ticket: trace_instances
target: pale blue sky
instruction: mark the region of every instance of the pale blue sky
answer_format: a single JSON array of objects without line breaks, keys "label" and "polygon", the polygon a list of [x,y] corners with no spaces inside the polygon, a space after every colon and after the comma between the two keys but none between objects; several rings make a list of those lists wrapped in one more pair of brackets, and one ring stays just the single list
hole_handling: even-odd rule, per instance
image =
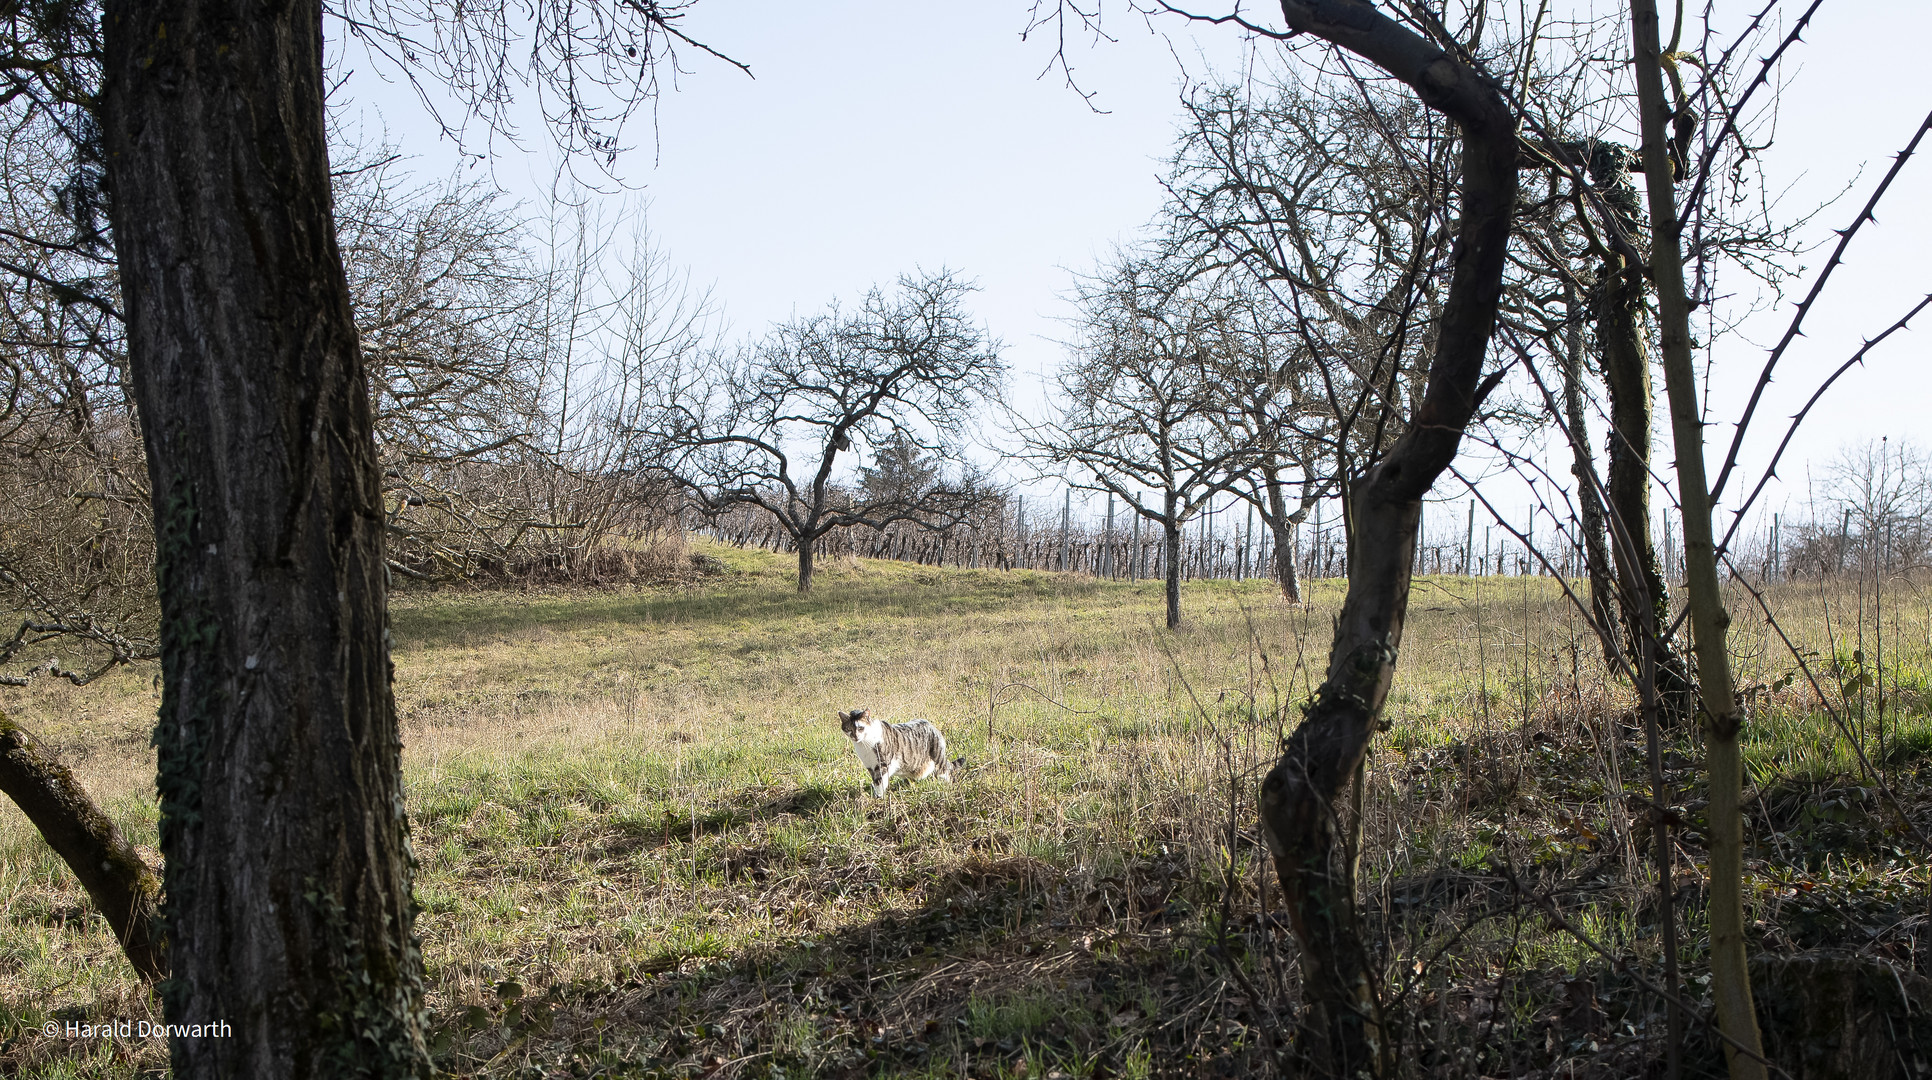
[{"label": "pale blue sky", "polygon": [[[1173,131],[1184,70],[1235,69],[1245,53],[1236,33],[1158,18],[1152,25],[1111,4],[1111,42],[1074,41],[1070,57],[1097,113],[1050,71],[1051,41],[1020,39],[1029,15],[1025,0],[971,3],[865,0],[808,5],[768,0],[706,0],[693,9],[688,30],[753,67],[755,79],[695,54],[659,106],[657,129],[639,122],[616,172],[650,201],[650,228],[671,259],[714,290],[741,335],[921,266],[951,266],[981,281],[977,310],[1008,346],[1016,384],[1026,384],[1056,365],[1069,270],[1084,268],[1151,217],[1163,200],[1158,180]],[[1820,217],[1819,230],[1845,222],[1932,103],[1919,50],[1932,36],[1932,3],[1845,0],[1825,6],[1791,65],[1769,171],[1794,207],[1811,204],[1853,181],[1851,194]],[[1932,145],[1880,209],[1880,228],[1861,238],[1776,385],[1764,419],[1788,416],[1821,375],[1932,287],[1926,252],[1932,249]],[[1931,401],[1922,334],[1899,339],[1842,382],[1808,428],[1785,474],[1802,484],[1802,460],[1827,456],[1842,442],[1885,434],[1920,437]],[[435,138],[410,94],[370,78],[366,68],[347,87],[365,119],[377,113],[430,177],[450,168],[455,154]],[[1716,353],[1715,415],[1734,414],[1782,320],[1761,319]],[[498,158],[496,176],[526,201],[540,198],[543,154],[522,162],[513,154]],[[525,146],[545,147],[541,131],[528,130]]]}]

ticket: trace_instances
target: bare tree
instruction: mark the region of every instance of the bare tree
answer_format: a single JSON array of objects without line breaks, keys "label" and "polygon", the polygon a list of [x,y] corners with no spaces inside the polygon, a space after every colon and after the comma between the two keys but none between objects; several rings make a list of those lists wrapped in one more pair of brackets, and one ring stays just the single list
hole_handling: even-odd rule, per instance
[{"label": "bare tree", "polygon": [[20,685],[37,672],[84,684],[122,662],[156,656],[147,484],[127,382],[126,357],[111,245],[98,222],[100,160],[87,100],[98,85],[98,45],[89,10],[18,8],[0,17],[16,86],[0,110],[0,328],[0,521],[0,610],[21,621],[1,629],[0,666],[27,658],[31,671],[0,669],[0,684]]},{"label": "bare tree", "polygon": [[518,217],[492,188],[455,182],[411,188],[398,176],[396,159],[378,154],[337,170],[337,205],[359,332],[369,360],[393,570],[416,577],[467,578],[545,563],[566,574],[582,570],[622,523],[640,532],[676,518],[662,484],[638,483],[622,475],[621,446],[609,440],[608,418],[625,386],[618,370],[604,370],[608,353],[634,365],[638,353],[694,352],[711,313],[707,297],[693,292],[652,244],[641,211],[600,214],[583,193],[564,192],[559,214],[536,224]]},{"label": "bare tree", "polygon": [[710,513],[748,504],[768,511],[797,548],[799,592],[810,591],[816,542],[834,529],[856,526],[883,529],[897,522],[952,522],[964,519],[985,496],[974,483],[931,482],[918,487],[855,488],[838,482],[839,455],[892,448],[945,455],[979,404],[995,394],[1004,371],[997,342],[972,320],[963,303],[974,287],[950,272],[902,277],[894,294],[873,289],[851,313],[834,304],[823,313],[777,326],[757,345],[643,368],[626,432],[636,443],[635,459],[669,477]]},{"label": "bare tree", "polygon": [[1254,285],[1239,266],[1218,271],[1213,294],[1214,339],[1221,345],[1210,353],[1210,369],[1204,387],[1222,406],[1210,416],[1219,429],[1231,476],[1227,490],[1252,506],[1272,536],[1272,571],[1286,602],[1300,602],[1296,532],[1318,503],[1343,489],[1338,470],[1348,457],[1338,444],[1343,434],[1330,389],[1337,373],[1319,371],[1305,323],[1293,320],[1272,295]]},{"label": "bare tree", "polygon": [[1221,391],[1228,407],[1225,423],[1228,443],[1251,449],[1230,490],[1252,505],[1272,536],[1272,571],[1286,601],[1295,603],[1301,600],[1296,560],[1298,528],[1323,499],[1334,496],[1342,486],[1335,470],[1343,455],[1337,452],[1335,415],[1326,395],[1318,395],[1308,369],[1311,354],[1294,335],[1274,327],[1261,326],[1244,335],[1244,345],[1222,372]]},{"label": "bare tree", "polygon": [[[1291,67],[1270,79],[1212,85],[1193,92],[1168,183],[1169,248],[1201,274],[1233,275],[1253,329],[1226,384],[1234,413],[1258,451],[1238,488],[1276,532],[1277,572],[1292,597],[1282,541],[1320,498],[1339,494],[1348,518],[1350,484],[1394,445],[1421,393],[1447,277],[1443,258],[1453,235],[1441,206],[1453,159],[1448,131],[1424,106],[1377,83],[1344,76],[1304,76]],[[1283,467],[1298,480],[1298,506],[1288,508]]]},{"label": "bare tree", "polygon": [[1057,378],[1057,418],[1043,424],[1017,424],[1034,460],[1054,469],[1072,467],[1075,486],[1117,495],[1134,513],[1162,528],[1164,549],[1166,626],[1180,626],[1181,527],[1233,484],[1254,449],[1248,442],[1229,442],[1230,412],[1217,384],[1217,373],[1229,366],[1229,350],[1237,347],[1215,298],[1158,257],[1124,255],[1078,286],[1078,335]]},{"label": "bare tree", "polygon": [[1865,569],[1888,573],[1903,566],[1923,563],[1927,549],[1928,521],[1932,521],[1932,456],[1909,438],[1883,438],[1843,447],[1823,469],[1830,485],[1826,505],[1843,532],[1841,546]]},{"label": "bare tree", "polygon": [[[1343,794],[1358,773],[1390,687],[1401,637],[1423,495],[1454,458],[1465,429],[1501,373],[1483,373],[1501,291],[1517,185],[1516,118],[1495,85],[1460,59],[1458,43],[1423,19],[1421,33],[1393,20],[1365,0],[1282,1],[1286,29],[1276,30],[1228,16],[1269,37],[1308,35],[1362,57],[1408,87],[1425,105],[1454,124],[1461,139],[1452,249],[1436,227],[1415,229],[1419,241],[1405,250],[1411,276],[1433,268],[1433,260],[1415,253],[1448,250],[1448,282],[1420,330],[1428,354],[1427,377],[1416,397],[1382,390],[1375,396],[1380,428],[1398,412],[1407,422],[1354,480],[1348,493],[1350,540],[1349,589],[1339,616],[1326,679],[1260,790],[1261,818],[1302,950],[1307,1032],[1318,1076],[1389,1075],[1395,1068],[1378,977],[1357,922],[1354,845],[1350,842]],[[1451,189],[1420,186],[1412,202],[1447,221]],[[1386,363],[1362,381],[1378,389],[1395,385],[1400,364]],[[1417,290],[1412,284],[1391,292],[1406,313]],[[1250,244],[1265,265],[1270,245]],[[1276,270],[1298,269],[1278,258]]]},{"label": "bare tree", "polygon": [[1843,445],[1820,469],[1825,490],[1821,499],[1815,489],[1809,501],[1814,520],[1799,524],[1787,521],[1779,561],[1787,574],[1825,577],[1851,569],[1889,573],[1925,567],[1932,550],[1932,457],[1911,438],[1885,438]]},{"label": "bare tree", "polygon": [[[1551,125],[1539,124],[1542,146],[1571,184],[1578,212],[1574,220],[1598,260],[1595,328],[1612,405],[1609,505],[1627,641],[1643,687],[1654,687],[1679,716],[1687,713],[1692,686],[1668,645],[1673,628],[1648,536],[1649,337],[1646,291],[1654,298],[1655,337],[1663,366],[1675,454],[1675,478],[1682,523],[1696,695],[1707,733],[1711,961],[1714,1008],[1732,1077],[1766,1075],[1745,957],[1742,920],[1741,711],[1735,696],[1717,568],[1725,553],[1713,527],[1713,506],[1732,468],[1758,398],[1746,406],[1730,451],[1714,483],[1707,480],[1703,433],[1707,421],[1697,382],[1690,322],[1693,307],[1713,301],[1718,265],[1742,266],[1775,289],[1787,270],[1777,258],[1789,250],[1790,223],[1772,224],[1767,200],[1743,191],[1758,151],[1746,135],[1753,119],[1743,110],[1784,49],[1796,40],[1810,13],[1760,65],[1758,78],[1741,85],[1730,63],[1744,43],[1755,40],[1764,16],[1752,21],[1734,46],[1719,51],[1707,31],[1701,48],[1683,49],[1686,13],[1678,11],[1666,46],[1654,0],[1632,0],[1625,10],[1634,86],[1618,81],[1611,94],[1632,106],[1630,129],[1641,149],[1637,157],[1602,135],[1576,143],[1550,138]],[[1660,887],[1670,908],[1669,860],[1659,840]],[[1642,207],[1626,173],[1640,162],[1647,207]],[[1655,732],[1651,733],[1653,783],[1662,798]],[[1666,958],[1667,983],[1674,986],[1674,955]],[[1677,1065],[1673,1045],[1667,1069],[1674,1076]],[[1672,1007],[1673,1037],[1682,1022]]]},{"label": "bare tree", "polygon": [[[182,1075],[426,1072],[408,851],[389,657],[380,483],[366,375],[333,226],[323,109],[320,7],[263,12],[210,2],[104,6],[102,128],[131,364],[155,502],[164,694],[155,734],[172,971],[163,1002],[169,1020],[222,1015],[238,1038],[172,1041],[173,1066]],[[224,42],[222,64],[199,63],[196,48],[154,45]],[[278,101],[280,108],[236,109],[244,101]]]},{"label": "bare tree", "polygon": [[611,213],[591,202],[588,192],[567,191],[566,214],[548,222],[546,283],[541,324],[551,328],[540,375],[541,434],[525,455],[543,466],[519,471],[523,503],[534,511],[522,521],[545,536],[545,556],[578,573],[593,572],[604,562],[631,559],[632,544],[621,548],[606,541],[616,531],[633,540],[674,540],[668,547],[681,552],[683,523],[677,487],[650,461],[636,458],[642,448],[625,433],[645,387],[652,387],[653,372],[704,353],[719,315],[708,290],[696,288],[654,240],[641,207]]},{"label": "bare tree", "polygon": [[[610,329],[611,314],[656,283],[633,275],[584,318],[575,295],[604,253],[568,248],[549,260],[530,227],[481,184],[410,184],[395,153],[349,148],[331,180],[357,329],[369,366],[392,570],[418,577],[466,576],[594,547],[628,508],[663,503],[612,475],[610,460],[580,461],[584,447],[604,444],[597,410],[554,392],[573,346]],[[0,420],[0,501],[18,524],[0,533],[0,608],[23,619],[0,647],[0,665],[23,659],[32,666],[0,675],[10,685],[43,673],[87,683],[120,663],[157,657],[151,524],[144,452],[128,383],[117,285],[104,251],[89,246],[60,202],[60,161],[37,143],[11,157],[0,179],[0,254],[15,270],[0,277],[0,365],[8,389]],[[25,144],[37,127],[31,114],[16,117],[15,140]],[[648,317],[625,332],[650,332]],[[646,249],[634,261],[659,259]]]},{"label": "bare tree", "polygon": [[1733,1080],[1762,1080],[1766,1075],[1745,950],[1742,893],[1743,877],[1741,714],[1734,690],[1726,630],[1730,620],[1723,607],[1703,442],[1703,424],[1690,326],[1691,294],[1686,284],[1676,183],[1682,152],[1676,133],[1666,131],[1666,120],[1680,115],[1686,137],[1696,118],[1666,96],[1663,45],[1655,0],[1631,0],[1629,5],[1645,185],[1651,222],[1650,274],[1656,288],[1662,357],[1676,458],[1676,477],[1684,531],[1685,563],[1700,701],[1708,722],[1710,934],[1714,1010],[1725,1039],[1725,1054]]},{"label": "bare tree", "polygon": [[[74,4],[99,63],[98,142],[83,135],[74,145],[96,148],[119,273],[129,356],[154,501],[164,694],[155,736],[172,972],[163,1001],[169,1021],[226,1017],[237,1038],[172,1041],[173,1066],[179,1075],[419,1075],[428,1073],[395,710],[391,691],[381,481],[368,379],[334,227],[324,115],[323,4],[315,0],[266,9],[227,0],[106,1],[99,12]],[[656,87],[652,71],[675,33],[676,10],[659,3],[555,5],[527,54],[505,6],[420,4],[348,14],[358,32],[397,42],[403,16],[463,32],[396,55],[411,70],[432,63],[476,112],[502,106],[517,78],[464,79],[474,28],[510,27],[498,56],[527,60],[541,85],[617,90],[616,113],[576,107],[558,129],[595,134],[621,122]]]},{"label": "bare tree", "polygon": [[[1590,572],[1594,610],[1622,630],[1608,639],[1621,645],[1627,668],[1634,670],[1643,651],[1653,648],[1665,715],[1680,722],[1689,716],[1692,690],[1688,671],[1672,640],[1645,640],[1646,617],[1658,627],[1671,626],[1671,602],[1662,571],[1651,508],[1654,401],[1648,279],[1640,246],[1647,241],[1638,193],[1629,180],[1633,152],[1608,137],[1532,141],[1548,185],[1542,197],[1524,204],[1505,307],[1509,323],[1559,357],[1583,544]],[[1569,130],[1583,120],[1574,89],[1544,75],[1535,98],[1542,131]],[[1588,437],[1588,374],[1599,373],[1608,404],[1605,467],[1599,471]],[[1587,52],[1581,40],[1569,46]]]},{"label": "bare tree", "polygon": [[[0,642],[0,686],[21,686],[42,675],[84,685],[122,664],[156,657],[158,633],[152,607],[153,560],[147,482],[131,403],[112,249],[98,225],[100,159],[87,99],[98,84],[98,38],[87,6],[17,5],[0,17],[10,89],[0,107],[0,611],[9,617]],[[151,919],[160,894],[159,878],[50,749],[0,712],[0,790],[15,802],[72,871],[114,931],[129,961],[144,980],[167,974],[166,948]]]},{"label": "bare tree", "polygon": [[480,560],[506,561],[532,512],[506,480],[532,459],[532,443],[544,425],[539,397],[542,364],[555,330],[542,319],[547,276],[524,225],[500,204],[500,196],[483,184],[457,182],[411,187],[397,155],[381,147],[352,153],[333,172],[337,230],[369,378],[392,568],[411,574],[468,576]]},{"label": "bare tree", "polygon": [[[1681,716],[1694,692],[1707,729],[1710,914],[1714,1010],[1732,1076],[1765,1076],[1742,939],[1741,712],[1733,690],[1717,564],[1726,557],[1711,522],[1714,502],[1732,468],[1757,400],[1748,405],[1716,483],[1708,482],[1702,433],[1708,422],[1696,378],[1689,318],[1694,306],[1713,302],[1718,266],[1743,267],[1775,290],[1788,270],[1777,257],[1790,251],[1791,223],[1773,224],[1766,201],[1745,191],[1759,147],[1747,138],[1746,104],[1810,14],[1761,62],[1758,80],[1740,84],[1730,62],[1759,32],[1763,17],[1750,23],[1735,44],[1719,51],[1708,31],[1700,48],[1680,49],[1688,23],[1679,10],[1669,44],[1664,46],[1655,2],[1634,0],[1620,14],[1633,56],[1625,83],[1622,63],[1605,86],[1591,88],[1584,112],[1598,112],[1606,97],[1631,106],[1628,130],[1641,146],[1637,157],[1600,130],[1581,140],[1553,137],[1574,120],[1539,110],[1525,115],[1539,138],[1530,143],[1570,192],[1571,226],[1596,265],[1574,274],[1561,254],[1544,263],[1564,285],[1564,323],[1577,324],[1576,291],[1583,282],[1594,292],[1592,316],[1610,403],[1611,463],[1606,495],[1627,654],[1650,726],[1660,698]],[[1664,371],[1675,452],[1675,479],[1684,532],[1690,637],[1697,675],[1695,690],[1668,645],[1683,616],[1670,617],[1649,536],[1650,341],[1654,338]],[[1659,829],[1656,847],[1664,909],[1673,909],[1669,848]],[[1682,1018],[1673,1002],[1666,1074],[1675,1075]],[[1666,800],[1655,728],[1649,733],[1654,799]],[[1675,989],[1674,923],[1664,931],[1666,990]],[[1567,408],[1572,447],[1583,455],[1580,409]],[[1641,163],[1645,208],[1627,173]],[[1615,620],[1598,621],[1607,647]],[[1576,57],[1600,51],[1572,41]],[[1554,241],[1541,251],[1546,258],[1563,245]],[[1774,350],[1759,391],[1782,349]],[[1710,317],[1719,333],[1727,327],[1722,317]],[[1794,332],[1810,300],[1800,305]]]}]

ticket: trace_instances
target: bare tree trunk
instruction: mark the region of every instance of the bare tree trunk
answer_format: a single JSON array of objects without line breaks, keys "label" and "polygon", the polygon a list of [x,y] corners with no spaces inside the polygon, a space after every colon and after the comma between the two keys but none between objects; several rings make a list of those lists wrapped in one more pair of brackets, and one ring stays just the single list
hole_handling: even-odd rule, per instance
[{"label": "bare tree trunk", "polygon": [[1273,558],[1275,573],[1284,601],[1291,603],[1301,603],[1298,570],[1295,564],[1295,524],[1285,523],[1273,527]]},{"label": "bare tree trunk", "polygon": [[151,982],[167,976],[166,948],[154,932],[153,917],[161,895],[161,880],[106,815],[99,809],[70,770],[19,725],[0,712],[0,789],[17,803],[56,854],[66,862],[115,933],[129,961],[143,979]]},{"label": "bare tree trunk", "polygon": [[1651,274],[1656,286],[1667,399],[1671,415],[1684,538],[1685,568],[1701,704],[1708,718],[1709,917],[1713,1004],[1720,1029],[1728,1038],[1724,1051],[1732,1080],[1762,1080],[1766,1077],[1743,936],[1740,715],[1727,650],[1728,613],[1723,608],[1715,556],[1699,402],[1689,324],[1690,308],[1683,275],[1683,258],[1666,124],[1672,110],[1666,99],[1661,68],[1662,51],[1655,0],[1632,0],[1633,63],[1637,82],[1646,184],[1652,229]]},{"label": "bare tree trunk", "polygon": [[1164,530],[1166,625],[1169,629],[1176,629],[1181,623],[1180,590],[1182,569],[1181,548],[1181,527],[1170,506],[1169,514],[1163,521]]},{"label": "bare tree trunk", "polygon": [[1567,322],[1563,375],[1564,405],[1573,458],[1571,470],[1577,482],[1580,523],[1592,609],[1595,620],[1608,631],[1603,637],[1607,664],[1615,669],[1614,643],[1619,640],[1616,602],[1609,555],[1605,541],[1605,516],[1600,494],[1600,481],[1591,452],[1584,404],[1582,323],[1576,287],[1566,282]]},{"label": "bare tree trunk", "polygon": [[798,567],[797,592],[803,595],[811,592],[814,567],[814,556],[815,540],[800,536],[797,543]]},{"label": "bare tree trunk", "polygon": [[172,1069],[178,1077],[427,1076],[420,953],[412,929],[411,866],[391,680],[379,476],[367,382],[335,236],[323,114],[321,2],[264,5],[232,0],[111,0],[104,6],[104,137],[129,351],[155,506],[164,690],[154,736],[172,973],[161,993],[170,1023],[226,1022],[233,1037],[172,1040]]},{"label": "bare tree trunk", "polygon": [[1266,518],[1273,535],[1273,558],[1275,575],[1285,602],[1300,603],[1298,575],[1295,563],[1295,530],[1298,520],[1290,515],[1286,505],[1286,497],[1281,483],[1271,476],[1266,479],[1267,497],[1270,508]]},{"label": "bare tree trunk", "polygon": [[[1645,268],[1612,249],[1600,267],[1595,300],[1598,344],[1611,407],[1607,488],[1611,527],[1621,534],[1612,547],[1621,587],[1620,600],[1626,655],[1634,668],[1655,644],[1657,691],[1666,721],[1678,722],[1689,715],[1692,690],[1684,662],[1666,642],[1646,643],[1638,638],[1645,620],[1639,609],[1647,607],[1656,628],[1670,625],[1669,593],[1661,570],[1649,515],[1654,396],[1643,316],[1647,284]],[[1602,141],[1593,146],[1590,163],[1592,181],[1625,235],[1638,238],[1642,230],[1637,194],[1628,181],[1626,148]]]},{"label": "bare tree trunk", "polygon": [[1326,1077],[1387,1076],[1395,1069],[1377,968],[1359,926],[1353,853],[1344,829],[1344,793],[1361,765],[1391,684],[1405,616],[1423,495],[1456,455],[1462,433],[1488,389],[1480,372],[1496,315],[1517,183],[1515,120],[1495,88],[1465,66],[1361,0],[1282,0],[1289,27],[1320,36],[1384,68],[1458,125],[1463,135],[1461,207],[1453,270],[1426,387],[1406,433],[1353,487],[1347,596],[1337,622],[1326,679],[1259,791],[1260,814],[1298,939],[1307,1005],[1303,1029],[1315,1075]]}]

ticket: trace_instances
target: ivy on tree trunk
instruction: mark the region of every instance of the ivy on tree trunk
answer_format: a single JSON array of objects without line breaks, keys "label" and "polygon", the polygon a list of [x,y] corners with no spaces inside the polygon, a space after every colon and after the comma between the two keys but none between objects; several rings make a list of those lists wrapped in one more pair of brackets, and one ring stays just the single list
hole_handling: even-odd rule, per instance
[{"label": "ivy on tree trunk", "polygon": [[164,692],[155,731],[166,890],[163,917],[174,965],[161,996],[170,1023],[227,1022],[233,1037],[172,1041],[175,1076],[427,1076],[398,725],[392,698],[379,477],[368,390],[335,233],[324,131],[321,0],[112,0],[102,9],[105,52],[102,126],[130,361],[155,501]]},{"label": "ivy on tree trunk", "polygon": [[[1645,641],[1639,628],[1647,617],[1658,628],[1670,624],[1669,597],[1652,532],[1650,504],[1654,394],[1650,372],[1651,356],[1644,329],[1647,282],[1645,269],[1630,252],[1607,248],[1599,270],[1594,299],[1600,360],[1611,404],[1607,486],[1611,529],[1616,530],[1612,552],[1618,571],[1625,651],[1633,668],[1653,649],[1657,664],[1657,689],[1666,720],[1680,722],[1689,715],[1693,689],[1684,663],[1667,640]],[[1630,184],[1627,149],[1601,141],[1590,148],[1590,175],[1617,227],[1627,237],[1638,238],[1643,230],[1636,190]]]}]

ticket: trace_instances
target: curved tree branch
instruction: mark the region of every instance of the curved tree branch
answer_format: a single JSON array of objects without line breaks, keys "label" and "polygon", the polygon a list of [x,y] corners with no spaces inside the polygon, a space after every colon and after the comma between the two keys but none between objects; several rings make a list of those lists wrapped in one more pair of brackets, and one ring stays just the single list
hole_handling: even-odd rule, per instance
[{"label": "curved tree branch", "polygon": [[1336,626],[1327,677],[1261,788],[1260,813],[1303,951],[1304,982],[1310,1006],[1307,1022],[1316,1073],[1325,1076],[1387,1075],[1394,1069],[1378,977],[1357,923],[1354,866],[1340,811],[1344,791],[1360,767],[1392,681],[1405,616],[1422,496],[1453,460],[1464,430],[1480,405],[1483,366],[1496,317],[1517,186],[1516,122],[1500,91],[1474,70],[1362,0],[1283,0],[1282,11],[1292,30],[1321,38],[1380,66],[1457,124],[1463,137],[1461,208],[1450,286],[1438,325],[1438,341],[1422,399],[1405,433],[1354,486],[1349,590]]}]

